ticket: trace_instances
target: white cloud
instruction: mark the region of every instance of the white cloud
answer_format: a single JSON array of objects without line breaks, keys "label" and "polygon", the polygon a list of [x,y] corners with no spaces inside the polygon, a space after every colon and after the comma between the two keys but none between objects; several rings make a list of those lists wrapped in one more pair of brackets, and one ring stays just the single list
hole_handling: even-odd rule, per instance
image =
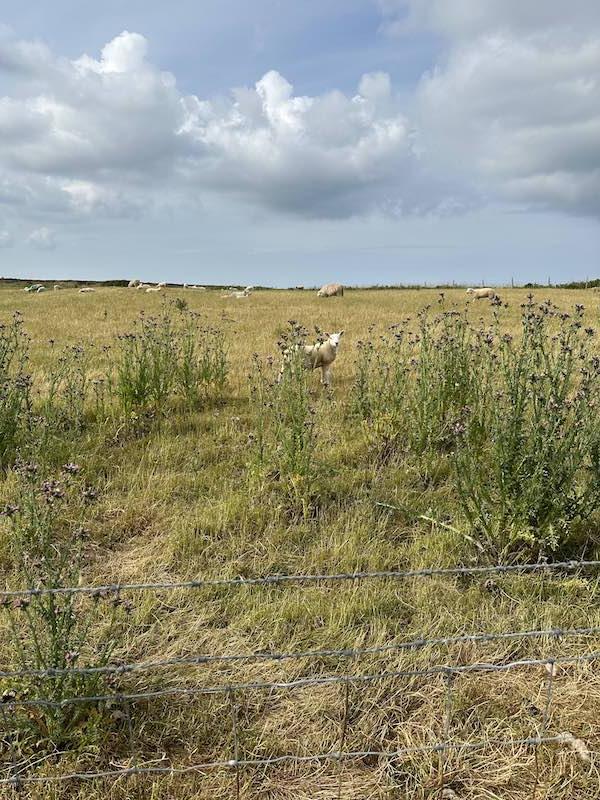
[{"label": "white cloud", "polygon": [[32,231],[29,236],[28,241],[31,245],[40,250],[53,250],[56,246],[56,240],[54,232],[46,226],[44,226]]},{"label": "white cloud", "polygon": [[383,208],[405,213],[424,213],[447,201],[448,187],[439,185],[420,163],[414,141],[414,132],[402,111],[387,74],[376,73],[363,76],[355,95],[349,96],[334,90],[318,96],[295,96],[292,85],[276,71],[267,72],[252,88],[234,89],[229,97],[208,100],[180,93],[173,75],[159,70],[148,60],[147,41],[139,34],[124,32],[104,47],[98,60],[86,54],[73,61],[52,56],[43,45],[0,40],[0,66],[10,64],[15,92],[0,103],[0,185],[20,198],[21,205],[29,211],[40,197],[56,214],[126,216],[167,201],[196,200],[205,192],[228,194],[260,207],[302,215],[341,217]]},{"label": "white cloud", "polygon": [[72,179],[65,181],[60,188],[68,197],[70,210],[77,214],[84,215],[99,214],[108,217],[139,217],[144,207],[144,203],[140,197],[136,198],[133,192],[126,193],[108,186],[102,185],[89,181]]},{"label": "white cloud", "polygon": [[185,131],[194,145],[196,156],[183,166],[189,179],[268,207],[311,216],[346,216],[384,207],[414,214],[429,211],[443,201],[444,193],[422,167],[417,156],[411,127],[392,92],[388,76],[380,74],[363,76],[357,93],[350,97],[336,91],[315,97],[295,96],[291,85],[277,72],[271,71],[258,82],[255,89],[236,93],[232,102],[220,107],[188,98]]},{"label": "white cloud", "polygon": [[9,231],[4,230],[0,230],[0,248],[8,248],[14,245],[14,239],[12,235]]},{"label": "white cloud", "polygon": [[418,116],[415,120],[429,161],[437,169],[469,181],[485,195],[543,209],[600,217],[600,4],[595,0],[547,0],[531,3],[514,0],[385,0],[380,4],[390,31],[404,34],[418,26],[427,26],[446,38],[447,51],[436,67],[424,76],[417,91]]},{"label": "white cloud", "polygon": [[257,208],[303,216],[340,218],[377,211],[390,215],[458,212],[487,197],[586,215],[600,215],[600,32],[600,4],[595,0],[572,0],[567,14],[562,0],[531,4],[509,0],[378,0],[388,27],[398,33],[417,26],[427,26],[445,38],[446,49],[437,66],[420,80],[409,119],[387,73],[363,74],[353,95],[333,89],[315,96],[300,96],[278,71],[269,71],[252,86],[233,89],[228,96],[208,99],[181,93],[174,76],[153,65],[144,36],[126,31],[105,45],[97,57],[86,54],[72,61],[52,53],[45,45],[0,35],[0,68],[12,90],[0,100],[0,203],[40,230],[67,221],[99,217],[132,217],[167,206],[197,204],[213,193]]}]

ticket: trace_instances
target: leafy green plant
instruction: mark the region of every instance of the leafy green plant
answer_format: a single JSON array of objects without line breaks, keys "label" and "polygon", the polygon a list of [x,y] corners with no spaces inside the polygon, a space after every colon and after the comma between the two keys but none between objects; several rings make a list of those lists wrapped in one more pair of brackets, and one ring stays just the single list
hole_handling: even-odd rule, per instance
[{"label": "leafy green plant", "polygon": [[29,339],[23,328],[23,321],[20,313],[16,313],[9,323],[0,323],[0,469],[10,465],[29,426],[31,410],[31,378],[27,370],[29,354]]},{"label": "leafy green plant", "polygon": [[56,359],[47,375],[48,388],[43,397],[41,411],[45,424],[51,429],[55,431],[68,429],[81,431],[84,427],[86,420],[87,403],[90,385],[89,374],[89,354],[87,349],[81,344],[65,347]]},{"label": "leafy green plant", "polygon": [[[440,454],[450,451],[454,444],[453,429],[468,408],[485,404],[486,393],[493,373],[487,354],[488,331],[473,329],[465,313],[453,310],[443,311],[434,317],[430,317],[430,308],[426,307],[417,317],[417,330],[408,328],[409,320],[393,326],[375,342],[371,339],[359,342],[356,377],[351,398],[351,413],[364,421],[368,440],[374,448],[378,459],[387,460],[402,450],[412,452],[426,471],[439,461]],[[477,432],[474,427],[471,431],[474,437]]]},{"label": "leafy green plant", "polygon": [[1,604],[9,626],[13,660],[18,669],[32,674],[12,679],[6,691],[10,697],[21,698],[33,696],[47,703],[17,717],[16,721],[26,736],[50,741],[56,746],[65,744],[84,728],[96,709],[94,701],[61,705],[63,700],[103,693],[104,677],[100,674],[79,674],[68,671],[82,662],[91,667],[101,667],[107,664],[117,642],[117,617],[123,601],[113,596],[107,613],[99,608],[98,603],[71,593],[61,593],[61,588],[79,585],[84,554],[85,529],[72,519],[73,510],[80,519],[85,507],[96,495],[95,490],[85,486],[78,478],[79,466],[66,463],[59,478],[39,481],[37,465],[18,461],[15,470],[19,476],[19,505],[6,505],[1,515],[10,520],[9,531],[15,576],[25,588],[41,590],[6,600]]},{"label": "leafy green plant", "polygon": [[[595,334],[592,328],[583,328],[583,307],[577,306],[574,316],[562,313],[549,303],[535,306],[531,297],[522,310],[522,335],[516,341],[509,335],[500,336],[494,346],[497,381],[485,404],[470,410],[456,430],[457,438],[464,441],[455,451],[456,478],[463,511],[474,529],[500,551],[526,546],[555,550],[568,544],[573,522],[587,520],[600,500],[600,428],[595,411],[600,383],[600,361],[590,350],[589,342]],[[476,447],[469,443],[468,431],[471,425],[486,432],[486,440]],[[477,418],[483,408],[486,419]]]},{"label": "leafy green plant", "polygon": [[281,336],[278,344],[282,360],[281,371],[277,376],[274,371],[274,363],[271,359],[266,365],[255,355],[251,395],[257,407],[258,421],[256,432],[252,437],[254,456],[254,468],[258,467],[260,475],[268,477],[282,488],[292,507],[307,512],[314,489],[314,481],[318,472],[316,457],[316,411],[310,397],[308,378],[310,373],[306,370],[302,348],[308,332],[295,321],[290,321],[289,327]]},{"label": "leafy green plant", "polygon": [[198,407],[210,400],[215,400],[221,397],[227,381],[228,369],[227,351],[223,331],[203,323],[200,315],[181,307],[177,335],[176,383],[181,394],[188,404]]},{"label": "leafy green plant", "polygon": [[202,323],[200,315],[179,304],[176,308],[179,314],[175,319],[166,311],[158,317],[147,317],[142,313],[135,323],[133,332],[119,336],[118,343],[115,383],[115,390],[123,408],[127,413],[146,408],[162,409],[168,400],[180,397],[189,405],[196,407],[221,398],[227,380],[228,364],[226,344],[221,330]]},{"label": "leafy green plant", "polygon": [[116,360],[116,392],[125,411],[151,406],[161,408],[171,392],[176,376],[176,350],[173,324],[169,315],[165,313],[158,317],[148,317],[142,313],[134,323],[134,331],[118,337],[118,345]]}]

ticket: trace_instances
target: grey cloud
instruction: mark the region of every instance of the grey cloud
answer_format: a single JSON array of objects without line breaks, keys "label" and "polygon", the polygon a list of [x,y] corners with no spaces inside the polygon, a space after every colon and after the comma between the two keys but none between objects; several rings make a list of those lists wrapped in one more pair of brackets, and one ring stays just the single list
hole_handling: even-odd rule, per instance
[{"label": "grey cloud", "polygon": [[296,96],[291,85],[276,71],[267,72],[252,88],[235,89],[229,97],[207,100],[179,93],[174,76],[161,71],[148,61],[146,40],[138,34],[124,32],[105,46],[97,59],[85,55],[73,61],[49,57],[45,50],[14,41],[7,50],[29,58],[30,75],[12,96],[1,100],[8,113],[0,127],[0,171],[16,192],[27,207],[38,191],[56,207],[77,214],[130,215],[167,199],[188,197],[193,202],[204,192],[228,193],[255,205],[299,215],[341,217],[392,207],[403,213],[421,213],[422,202],[411,202],[427,186],[427,208],[446,201],[435,181],[421,182],[421,167],[414,144],[414,132],[401,110],[387,74],[364,75],[354,97],[335,90],[316,97]]},{"label": "grey cloud", "polygon": [[0,101],[0,203],[42,224],[94,216],[133,217],[159,207],[196,204],[209,194],[232,197],[254,207],[300,216],[338,218],[379,212],[390,215],[456,213],[492,197],[580,214],[598,215],[600,116],[600,35],[584,25],[600,13],[595,0],[572,0],[584,13],[579,31],[558,0],[548,0],[536,20],[514,0],[381,0],[387,22],[406,20],[434,28],[448,39],[445,59],[421,80],[409,120],[386,73],[363,75],[353,96],[334,90],[315,96],[298,96],[289,82],[275,70],[267,73],[252,87],[236,88],[226,97],[206,99],[180,93],[174,76],[157,68],[149,59],[147,41],[137,33],[123,32],[104,47],[97,58],[85,54],[74,61],[52,55],[44,45],[0,37],[0,70],[10,70],[14,90]]},{"label": "grey cloud", "polygon": [[505,199],[570,213],[598,216],[598,196],[600,192],[600,63],[600,34],[590,38],[583,34],[578,44],[567,44],[547,30],[534,36],[512,37],[497,35],[479,38],[455,45],[445,65],[423,78],[418,93],[421,133],[429,152],[434,154],[440,168],[450,170],[455,165],[479,185]]},{"label": "grey cloud", "polygon": [[13,246],[14,242],[14,238],[10,232],[6,230],[0,230],[0,248],[4,249]]},{"label": "grey cloud", "polygon": [[564,36],[572,32],[578,34],[600,23],[600,5],[594,0],[533,0],[375,0],[383,16],[386,30],[393,34],[403,34],[420,27],[426,27],[454,39],[469,39],[476,35],[494,33],[527,34],[550,28],[561,28]]},{"label": "grey cloud", "polygon": [[46,226],[43,226],[31,232],[28,238],[28,243],[40,250],[53,250],[56,246],[56,238],[54,232]]},{"label": "grey cloud", "polygon": [[389,33],[402,36],[423,26],[445,37],[446,52],[432,71],[422,78],[416,94],[417,108],[415,120],[429,163],[442,173],[467,181],[482,194],[532,207],[594,217],[599,217],[600,173],[600,4],[595,0],[527,2],[511,0],[380,0],[379,4]]},{"label": "grey cloud", "polygon": [[46,45],[38,41],[25,41],[14,38],[10,31],[0,26],[0,72],[7,72],[26,77],[34,76],[50,64],[53,60],[51,52]]}]

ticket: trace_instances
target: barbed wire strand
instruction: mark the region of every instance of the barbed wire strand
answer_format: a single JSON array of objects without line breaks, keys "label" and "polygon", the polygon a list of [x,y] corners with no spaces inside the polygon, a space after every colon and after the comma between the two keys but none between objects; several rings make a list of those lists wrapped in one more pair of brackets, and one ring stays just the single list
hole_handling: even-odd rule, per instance
[{"label": "barbed wire strand", "polygon": [[[258,681],[233,684],[193,687],[175,687],[139,692],[74,696],[55,701],[36,698],[17,698],[8,700],[0,704],[5,708],[37,706],[55,708],[61,708],[71,704],[84,703],[116,702],[122,700],[135,701],[157,699],[162,697],[225,694],[233,689],[237,692],[254,690],[261,691],[299,689],[315,686],[333,685],[343,683],[349,680],[353,683],[366,683],[397,678],[412,678],[429,677],[450,672],[456,675],[475,672],[502,672],[520,668],[545,666],[548,662],[548,657],[537,659],[521,659],[500,664],[480,662],[467,665],[441,665],[423,669],[382,671],[377,673],[352,675],[339,674],[301,678],[288,681]],[[553,658],[553,663],[557,665],[575,665],[600,660],[600,651],[591,653]]]},{"label": "barbed wire strand", "polygon": [[0,678],[12,679],[26,677],[52,678],[64,676],[83,675],[116,675],[170,667],[202,665],[214,663],[223,663],[300,660],[312,658],[356,658],[368,655],[379,655],[392,652],[411,651],[437,646],[446,646],[465,643],[486,643],[509,640],[519,640],[535,638],[573,638],[583,636],[600,635],[600,625],[577,628],[557,628],[495,633],[482,632],[429,639],[417,639],[409,641],[361,648],[320,649],[314,650],[286,652],[261,652],[238,654],[203,654],[175,657],[151,661],[97,666],[36,669],[0,670]]},{"label": "barbed wire strand", "polygon": [[178,667],[256,661],[283,661],[302,660],[310,658],[355,658],[368,655],[381,655],[385,653],[420,650],[429,647],[436,647],[468,643],[482,643],[544,638],[574,638],[580,636],[592,636],[600,634],[600,624],[584,628],[551,628],[523,631],[511,631],[500,633],[467,633],[456,636],[447,636],[434,639],[413,639],[407,642],[400,642],[369,647],[291,651],[287,653],[279,652],[234,653],[229,655],[202,654],[120,664],[108,664],[97,667],[68,667],[40,669],[0,670],[0,678],[54,678],[69,675],[119,675],[169,667]]},{"label": "barbed wire strand", "polygon": [[407,579],[443,576],[475,576],[487,574],[527,573],[546,570],[551,571],[587,569],[600,567],[600,560],[570,560],[559,562],[538,562],[526,564],[512,564],[469,567],[464,566],[450,567],[437,567],[409,570],[360,571],[354,572],[326,574],[276,574],[252,578],[220,578],[170,582],[126,583],[64,587],[38,587],[4,590],[0,591],[0,600],[19,597],[59,594],[108,594],[129,591],[150,591],[269,585],[300,583],[319,583],[376,579]]},{"label": "barbed wire strand", "polygon": [[[299,764],[313,761],[336,760],[349,760],[365,758],[380,758],[393,759],[408,755],[443,752],[445,750],[471,751],[492,746],[505,747],[536,746],[553,743],[560,744],[566,741],[564,734],[550,737],[531,737],[520,739],[490,739],[478,742],[450,742],[402,748],[391,751],[382,751],[372,750],[340,752],[336,751],[306,755],[289,754],[262,758],[207,762],[183,767],[147,767],[139,766],[121,769],[39,776],[19,775],[20,783],[42,783],[72,780],[90,780],[106,778],[118,778],[136,775],[150,774],[171,776],[222,768],[255,767],[272,766],[277,764],[292,763]],[[0,785],[14,782],[14,778],[0,778]]]}]

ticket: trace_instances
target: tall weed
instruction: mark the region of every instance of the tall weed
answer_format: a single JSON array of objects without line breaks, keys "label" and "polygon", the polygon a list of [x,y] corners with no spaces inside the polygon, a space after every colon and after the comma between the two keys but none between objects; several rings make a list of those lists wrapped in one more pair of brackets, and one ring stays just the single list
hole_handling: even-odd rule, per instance
[{"label": "tall weed", "polygon": [[600,500],[600,425],[596,411],[600,386],[600,361],[589,346],[595,331],[583,325],[583,307],[577,306],[574,315],[562,313],[549,302],[535,306],[531,297],[523,307],[521,336],[516,340],[504,333],[493,345],[498,380],[485,405],[486,418],[483,422],[474,408],[457,434],[461,439],[473,425],[486,430],[486,441],[476,448],[465,442],[455,450],[456,479],[462,508],[473,528],[500,552],[525,546],[554,550],[566,546],[573,531],[572,522],[588,520]]},{"label": "tall weed", "polygon": [[59,355],[47,375],[47,389],[42,399],[41,412],[45,424],[50,428],[56,431],[72,430],[81,431],[85,427],[86,417],[86,406],[90,387],[89,370],[90,360],[88,350],[81,344],[66,347]]},{"label": "tall weed", "polygon": [[276,483],[281,488],[291,507],[308,514],[311,498],[314,494],[318,467],[315,456],[316,448],[316,411],[311,400],[308,377],[310,373],[306,370],[302,347],[306,340],[307,331],[295,321],[290,321],[288,329],[282,334],[278,343],[282,361],[281,371],[276,376],[272,359],[266,365],[255,355],[251,396],[257,408],[258,424],[252,438],[254,459],[253,463],[254,471]]},{"label": "tall weed", "polygon": [[31,378],[27,370],[29,355],[29,339],[23,328],[23,320],[18,311],[8,323],[0,323],[0,469],[6,468],[13,460],[30,423],[31,405]]},{"label": "tall weed", "polygon": [[201,407],[208,401],[221,399],[227,381],[228,371],[227,351],[223,332],[219,329],[203,323],[201,316],[184,308],[179,309],[180,313],[177,336],[176,384],[184,400],[192,407]]},{"label": "tall weed", "polygon": [[188,310],[184,303],[175,304],[177,315],[175,319],[166,309],[159,317],[147,317],[143,314],[136,320],[133,331],[118,337],[116,360],[115,391],[124,410],[130,412],[146,408],[162,409],[169,400],[181,398],[189,405],[196,407],[221,398],[227,381],[228,369],[227,349],[222,331],[202,323],[200,315]]},{"label": "tall weed", "polygon": [[169,315],[163,314],[158,317],[148,317],[142,313],[134,323],[134,330],[118,337],[118,347],[116,355],[116,392],[126,412],[150,406],[161,408],[168,397],[174,384],[175,378],[176,347],[172,320]]},{"label": "tall weed", "polygon": [[[412,452],[425,472],[430,471],[444,453],[448,452],[454,447],[454,429],[472,406],[483,407],[493,373],[487,351],[491,335],[489,331],[473,329],[466,314],[453,310],[443,311],[432,317],[429,305],[418,314],[416,329],[409,328],[410,319],[393,326],[374,343],[371,339],[359,343],[356,378],[351,399],[351,413],[364,421],[367,437],[376,452],[377,458],[386,460],[402,452]],[[474,438],[479,431],[473,426],[470,433]],[[483,410],[478,418],[484,419]]]},{"label": "tall weed", "polygon": [[[36,746],[42,740],[59,747],[69,743],[98,722],[98,709],[93,701],[60,705],[65,699],[103,693],[103,675],[69,673],[70,668],[82,664],[92,667],[101,667],[107,664],[117,642],[120,599],[114,598],[106,613],[94,602],[74,594],[49,591],[31,594],[5,601],[2,605],[9,628],[13,662],[20,671],[33,671],[34,674],[12,679],[6,691],[17,700],[33,696],[48,703],[22,714],[16,709],[15,723],[20,731],[23,749]],[[81,525],[83,510],[96,493],[78,479],[79,466],[66,463],[59,477],[40,481],[36,464],[18,462],[15,471],[19,476],[19,505],[6,505],[1,515],[9,520],[8,530],[15,578],[25,588],[55,590],[79,584],[84,556],[85,529]]]}]

